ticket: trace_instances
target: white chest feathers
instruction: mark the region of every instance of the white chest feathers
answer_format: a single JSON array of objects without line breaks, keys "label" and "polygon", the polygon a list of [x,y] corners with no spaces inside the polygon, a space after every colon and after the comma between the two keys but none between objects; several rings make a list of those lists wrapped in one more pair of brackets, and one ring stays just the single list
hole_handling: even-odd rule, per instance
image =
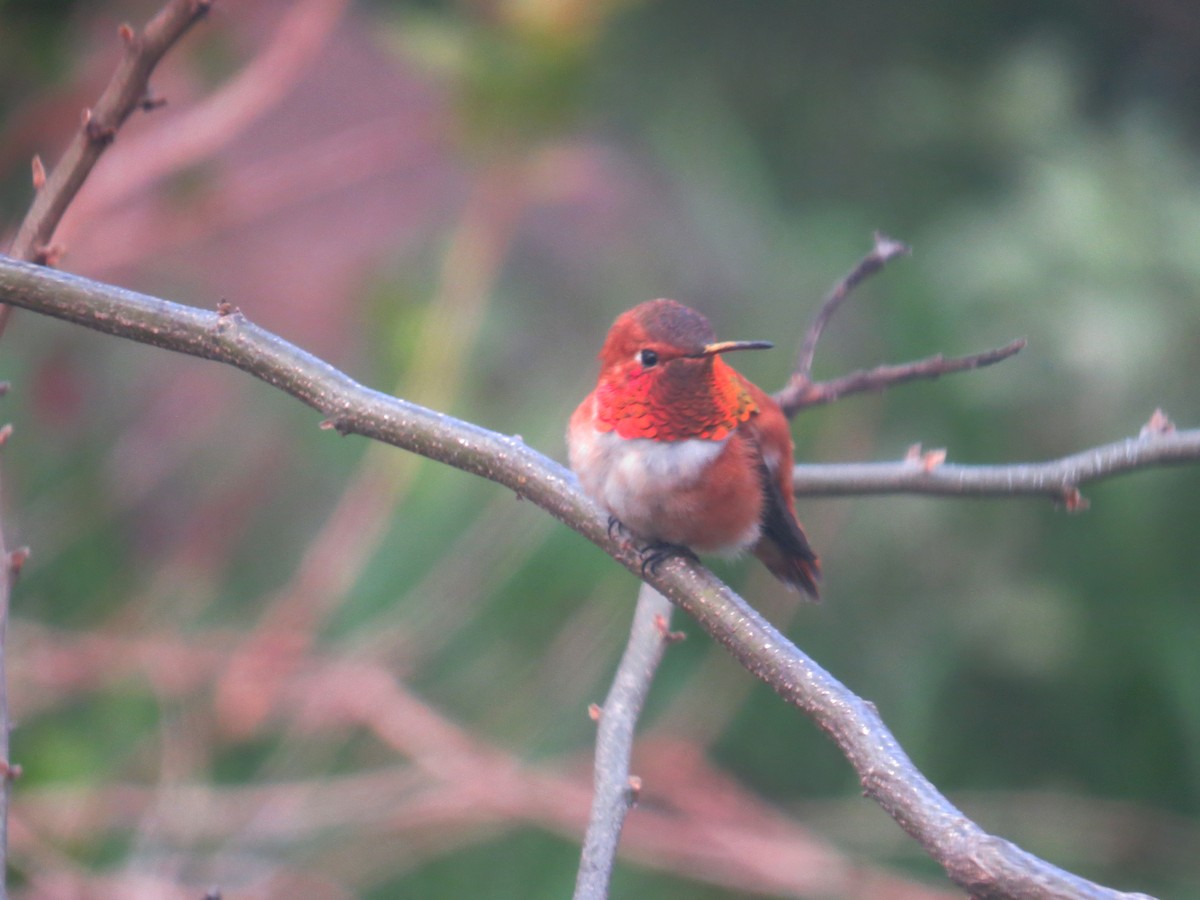
[{"label": "white chest feathers", "polygon": [[697,439],[667,442],[641,438],[625,439],[613,433],[584,428],[569,436],[569,453],[571,466],[578,475],[585,491],[623,523],[645,538],[671,540],[672,535],[663,533],[666,510],[675,510],[680,494],[695,485],[705,471],[725,449],[728,439],[718,441]]}]

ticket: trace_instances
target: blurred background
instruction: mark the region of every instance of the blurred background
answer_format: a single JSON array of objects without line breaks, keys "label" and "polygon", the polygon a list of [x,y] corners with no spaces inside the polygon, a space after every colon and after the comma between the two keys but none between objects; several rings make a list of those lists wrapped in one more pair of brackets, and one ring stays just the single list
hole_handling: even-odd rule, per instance
[{"label": "blurred background", "polygon": [[[773,339],[780,349],[738,361],[764,388],[780,387],[818,300],[882,229],[915,249],[858,292],[818,348],[817,377],[935,354],[963,355],[1027,336],[1028,349],[999,367],[840,402],[796,421],[797,456],[808,463],[896,459],[918,441],[961,464],[1043,460],[1133,435],[1159,406],[1183,428],[1200,423],[1200,8],[1183,0],[1094,3],[728,3],[715,0],[464,0],[460,2],[223,0],[165,61],[151,83],[168,106],[133,118],[100,163],[59,230],[63,269],[210,309],[222,300],[368,384],[511,434],[562,461],[565,420],[595,379],[595,353],[614,315],[644,299],[670,295],[703,310],[726,339]],[[638,583],[593,546],[497,486],[391,449],[318,429],[318,415],[240,373],[18,312],[0,347],[3,417],[17,429],[3,456],[4,534],[33,550],[14,601],[7,651],[20,778],[11,815],[12,885],[17,896],[224,896],[561,898],[570,894],[590,789],[591,703],[602,700],[626,635]],[[756,564],[714,562],[717,571],[849,687],[874,702],[922,771],[984,827],[1090,879],[1170,897],[1200,897],[1200,466],[1142,472],[1084,489],[1091,508],[1075,515],[1042,500],[800,499],[801,515],[825,565],[824,604],[800,607]],[[955,897],[943,875],[860,790],[854,773],[824,737],[679,616],[689,639],[671,648],[650,699],[634,766],[646,788],[626,831],[614,897]],[[10,238],[30,200],[30,157],[52,162],[116,66],[120,21],[145,22],[156,3],[0,1],[0,222]]]}]

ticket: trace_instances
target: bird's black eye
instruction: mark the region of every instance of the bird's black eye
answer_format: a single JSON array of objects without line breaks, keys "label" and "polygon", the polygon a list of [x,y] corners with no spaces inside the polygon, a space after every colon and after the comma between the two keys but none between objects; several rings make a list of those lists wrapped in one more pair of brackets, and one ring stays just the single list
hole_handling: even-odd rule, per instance
[{"label": "bird's black eye", "polygon": [[649,349],[644,349],[639,351],[638,358],[642,365],[647,368],[657,365],[659,361],[659,357],[656,351]]}]

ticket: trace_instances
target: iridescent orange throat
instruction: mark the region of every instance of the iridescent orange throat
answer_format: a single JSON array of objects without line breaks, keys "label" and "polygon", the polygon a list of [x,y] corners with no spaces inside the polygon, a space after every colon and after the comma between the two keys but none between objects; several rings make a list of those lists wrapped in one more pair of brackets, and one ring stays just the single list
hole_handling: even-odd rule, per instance
[{"label": "iridescent orange throat", "polygon": [[663,441],[677,441],[689,439],[723,440],[759,410],[741,376],[717,355],[703,360],[676,359],[659,368],[620,369],[610,377],[602,377],[596,391],[596,428],[603,432],[616,432],[622,439],[645,438]]}]

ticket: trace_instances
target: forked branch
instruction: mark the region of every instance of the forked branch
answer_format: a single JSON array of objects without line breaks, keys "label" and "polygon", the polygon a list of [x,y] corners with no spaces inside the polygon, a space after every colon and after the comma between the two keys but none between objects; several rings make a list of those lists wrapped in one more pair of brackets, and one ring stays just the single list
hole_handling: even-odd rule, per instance
[{"label": "forked branch", "polygon": [[[302,400],[325,415],[325,426],[381,440],[496,481],[529,498],[597,544],[633,571],[640,572],[641,556],[608,533],[606,518],[577,489],[569,473],[520,442],[365,388],[331,366],[249,323],[232,307],[209,313],[0,258],[0,303],[10,303],[122,337],[234,365]],[[979,897],[1126,897],[1072,876],[979,829],[946,801],[909,761],[873,709],[796,648],[705,569],[677,559],[649,577],[654,586],[692,615],[749,669],[826,730],[856,767],[865,789],[940,862],[955,882]],[[124,25],[119,32],[126,49],[119,68],[57,165],[47,174],[39,158],[32,164],[36,196],[10,251],[15,258],[50,264],[58,253],[51,242],[64,211],[122,123],[138,108],[151,109],[160,102],[149,94],[148,75],[164,54],[209,8],[212,0],[170,0],[140,33]],[[958,360],[931,359],[857,373],[827,383],[813,383],[810,376],[817,341],[830,318],[857,284],[908,248],[877,235],[875,248],[831,293],[808,331],[794,375],[778,398],[788,413],[847,394],[989,364],[1016,353],[1024,342]],[[637,714],[616,715],[618,703],[637,703],[651,677],[643,674],[631,685],[615,686],[606,706],[612,763],[596,776],[626,781],[622,789],[628,797],[628,748]],[[656,646],[644,647],[652,659],[633,660],[632,667],[650,673],[668,635],[657,621],[637,632],[660,631]],[[607,831],[614,846],[597,848],[609,865],[620,825]],[[5,554],[0,542],[0,558],[15,572],[17,556]],[[0,306],[0,332],[10,308]],[[0,602],[0,650],[5,620]],[[620,818],[623,808],[606,813]]]},{"label": "forked branch", "polygon": [[[207,312],[0,257],[0,300],[117,336],[236,366],[320,411],[331,428],[380,440],[495,481],[526,497],[605,550],[629,570],[641,575],[641,557],[635,548],[609,533],[607,516],[579,490],[572,474],[520,441],[364,387],[330,365],[245,320],[234,308]],[[954,806],[917,770],[872,707],[825,671],[701,565],[675,557],[645,579],[696,620],[743,665],[826,731],[858,772],[865,790],[942,865],[951,879],[975,897],[1108,898],[1131,897],[1081,879],[983,831]]]},{"label": "forked branch", "polygon": [[859,370],[829,381],[813,382],[811,373],[817,345],[832,317],[859,284],[896,258],[909,254],[909,246],[876,232],[874,247],[833,288],[822,303],[805,334],[793,373],[775,398],[789,418],[805,408],[829,403],[851,394],[880,391],[895,385],[915,380],[929,379],[991,365],[1013,356],[1025,346],[1025,339],[1017,339],[1004,346],[975,354],[947,359],[940,355],[896,365],[884,365],[868,370]]}]

